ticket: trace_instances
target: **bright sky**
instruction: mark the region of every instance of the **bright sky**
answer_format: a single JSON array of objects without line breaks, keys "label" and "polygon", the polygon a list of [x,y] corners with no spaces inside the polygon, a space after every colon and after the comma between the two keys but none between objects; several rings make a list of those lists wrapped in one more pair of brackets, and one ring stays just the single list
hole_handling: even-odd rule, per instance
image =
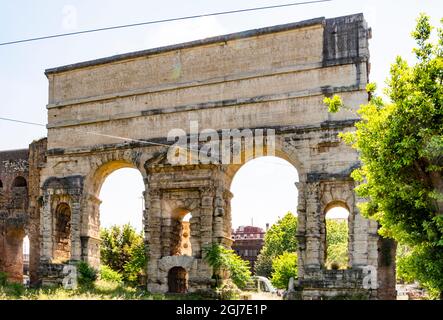
[{"label": "bright sky", "polygon": [[[198,19],[90,34],[0,47],[0,91],[1,95],[0,116],[45,124],[47,115],[46,111],[48,82],[44,74],[44,69],[107,56],[228,33],[303,20],[323,16],[327,18],[363,12],[373,31],[373,38],[370,42],[371,60],[371,70],[370,79],[382,86],[395,56],[399,54],[409,59],[413,57],[411,50],[414,44],[410,36],[418,13],[423,11],[431,15],[434,26],[443,16],[443,1],[437,0],[420,1],[416,0],[374,0],[370,1],[336,0],[329,3],[316,4]],[[173,0],[153,1],[136,0],[58,1],[43,0],[37,1],[17,1],[2,1],[0,13],[0,42],[123,24],[206,13],[294,2],[289,0],[217,1],[190,0],[186,1]],[[238,172],[231,189],[235,195],[232,205],[233,225],[250,224],[252,216],[256,226],[263,226],[267,222],[272,223],[286,212],[296,208],[296,190],[294,185],[297,175],[293,168],[282,160],[263,158],[248,163]],[[139,172],[122,169],[109,176],[102,188],[102,224],[107,225],[137,220],[132,224],[141,226],[141,194],[143,187]],[[47,135],[44,128],[0,121],[0,150],[26,148],[31,141]],[[127,199],[117,196],[123,191],[129,195]],[[131,218],[129,212],[135,214],[136,218]]]}]

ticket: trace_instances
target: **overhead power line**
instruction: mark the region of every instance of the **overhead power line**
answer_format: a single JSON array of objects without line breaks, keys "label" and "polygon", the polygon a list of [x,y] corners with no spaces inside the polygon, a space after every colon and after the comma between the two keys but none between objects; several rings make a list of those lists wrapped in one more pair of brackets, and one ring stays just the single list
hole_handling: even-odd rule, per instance
[{"label": "overhead power line", "polygon": [[335,1],[333,0],[314,0],[312,1],[308,1],[284,4],[250,8],[226,11],[204,14],[173,18],[164,19],[144,22],[129,24],[114,26],[99,28],[67,33],[57,34],[25,39],[11,41],[5,42],[0,43],[0,46],[3,46],[15,44],[42,40],[76,35],[111,30],[154,24],[198,18],[238,13],[255,11],[262,10],[279,8],[303,5]]},{"label": "overhead power line", "polygon": [[0,117],[0,121],[1,120],[7,121],[20,123],[33,125],[38,126],[40,126],[47,127],[43,124],[37,123],[25,121],[15,119]]},{"label": "overhead power line", "polygon": [[[157,146],[162,146],[169,147],[172,145],[162,143],[145,140],[135,139],[130,138],[126,137],[122,137],[118,136],[105,134],[91,131],[87,131],[75,129],[76,130],[83,133],[106,137],[115,139],[119,140],[136,142],[138,143]],[[46,125],[39,123],[32,122],[15,119],[3,117],[0,117],[0,120],[18,123],[31,125],[43,127],[46,127]],[[270,161],[264,161],[266,163],[292,167],[292,165]],[[195,152],[199,153],[200,150],[188,147],[183,149],[189,150],[191,152]],[[209,157],[212,158],[214,157]]]}]

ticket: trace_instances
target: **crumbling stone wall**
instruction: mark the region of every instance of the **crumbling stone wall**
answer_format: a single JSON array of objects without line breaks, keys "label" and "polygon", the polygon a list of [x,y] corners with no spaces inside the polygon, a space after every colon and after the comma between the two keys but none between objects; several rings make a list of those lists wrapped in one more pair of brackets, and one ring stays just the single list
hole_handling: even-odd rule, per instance
[{"label": "crumbling stone wall", "polygon": [[45,155],[46,149],[46,137],[31,143],[28,149],[5,151],[0,152],[0,179],[1,183],[0,194],[0,271],[7,273],[10,281],[23,282],[23,239],[27,234],[30,244],[30,255],[29,270],[31,285],[39,282],[38,271],[40,260],[40,221],[39,217],[40,171],[46,161]]},{"label": "crumbling stone wall", "polygon": [[190,240],[190,223],[187,221],[182,221],[181,223],[180,242],[179,247],[180,245],[180,250],[179,254],[182,255],[192,256],[192,246]]},{"label": "crumbling stone wall", "polygon": [[45,138],[33,141],[29,146],[29,156],[28,160],[29,164],[28,185],[28,197],[29,201],[28,212],[28,222],[26,226],[28,238],[29,238],[30,253],[29,262],[29,273],[31,285],[36,285],[40,283],[39,269],[40,265],[40,246],[41,242],[40,213],[42,202],[40,184],[41,169],[45,167],[46,161],[47,139]]},{"label": "crumbling stone wall", "polygon": [[23,240],[25,236],[25,230],[28,217],[28,194],[27,190],[28,170],[28,149],[23,150],[17,150],[0,152],[0,179],[2,182],[2,187],[0,191],[0,271],[7,273],[9,280],[15,282],[23,282]]}]

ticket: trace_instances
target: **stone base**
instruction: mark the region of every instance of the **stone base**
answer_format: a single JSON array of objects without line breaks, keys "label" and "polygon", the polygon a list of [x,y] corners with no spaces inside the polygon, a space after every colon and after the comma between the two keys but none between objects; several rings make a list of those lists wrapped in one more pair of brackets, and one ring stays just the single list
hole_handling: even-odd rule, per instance
[{"label": "stone base", "polygon": [[39,276],[41,280],[41,286],[55,287],[63,285],[63,280],[65,276],[63,270],[66,264],[62,264],[47,262],[41,262],[39,269]]}]

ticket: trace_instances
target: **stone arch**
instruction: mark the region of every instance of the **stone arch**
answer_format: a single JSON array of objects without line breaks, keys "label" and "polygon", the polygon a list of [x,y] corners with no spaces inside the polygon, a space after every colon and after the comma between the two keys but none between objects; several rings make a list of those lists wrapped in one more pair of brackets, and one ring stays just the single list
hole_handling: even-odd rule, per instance
[{"label": "stone arch", "polygon": [[300,182],[306,181],[306,171],[302,161],[301,161],[299,156],[297,154],[297,149],[290,145],[289,143],[285,142],[285,138],[281,136],[276,136],[274,146],[275,148],[273,153],[268,154],[266,149],[264,153],[259,155],[260,156],[255,156],[255,150],[254,148],[246,150],[242,150],[242,156],[241,154],[242,164],[231,164],[227,165],[227,173],[230,178],[227,186],[229,189],[233,178],[240,168],[251,160],[259,158],[266,156],[274,156],[285,160],[295,167],[298,173]]},{"label": "stone arch", "polygon": [[[185,255],[196,256],[200,256],[200,249],[201,245],[197,237],[199,216],[198,212],[200,202],[198,198],[186,198],[180,193],[171,192],[171,194],[167,194],[162,202],[163,210],[161,226],[163,237],[162,243],[164,244],[162,251],[162,256],[180,256]],[[187,239],[191,249],[190,253],[184,250],[183,245],[185,240],[183,236],[183,232],[188,232]],[[191,217],[187,225],[184,225],[183,218],[190,213]]]},{"label": "stone arch", "polygon": [[[265,223],[274,222],[269,220],[263,221],[264,216],[267,220],[271,216],[267,213],[280,213],[284,215],[289,211],[296,216],[298,211],[296,207],[299,191],[298,193],[299,182],[298,171],[293,163],[298,161],[288,162],[289,156],[284,152],[280,151],[273,156],[265,155],[251,159],[241,165],[240,169],[236,171],[232,179],[233,183],[230,183],[230,190],[233,196],[231,200],[232,212],[230,216],[226,218],[226,224],[229,224],[229,229],[234,230],[233,227],[248,226],[246,229],[236,229],[241,233],[256,233],[262,232],[256,227],[260,225],[263,233],[265,229]],[[291,177],[291,182],[281,179],[270,181],[263,177],[263,172],[259,174],[260,179],[252,178],[254,182],[253,185],[265,188],[263,193],[259,190],[253,193],[248,190],[244,185],[241,189],[238,184],[247,181],[243,179],[245,172],[252,169],[251,162],[264,164],[271,163],[268,165],[277,170],[288,170],[286,177]],[[277,209],[275,205],[270,208],[266,207],[268,212],[262,212],[260,216],[255,212],[247,218],[253,218],[253,223],[249,225],[248,221],[244,221],[240,224],[238,219],[242,219],[237,206],[242,201],[248,200],[248,204],[255,204],[257,207],[257,201],[264,205],[257,209],[260,210],[269,204],[274,204],[282,203],[277,200],[277,194],[269,195],[267,187],[274,189],[279,188],[279,191],[284,191],[284,196],[278,200],[289,201],[291,210],[282,211],[282,206]],[[239,255],[245,260],[249,261],[252,272],[255,272],[255,263],[261,248],[259,240],[238,240],[237,242],[231,234],[233,240],[232,249],[237,250]],[[296,231],[294,230],[293,238],[297,237]],[[269,185],[264,184],[264,180],[269,181]],[[255,171],[249,171],[249,174],[255,173]],[[262,169],[266,173],[266,167]],[[247,211],[249,208],[243,208]],[[250,180],[248,183],[252,185]],[[264,202],[260,202],[263,198]],[[259,221],[258,225],[256,217]],[[237,211],[235,215],[234,210]]]},{"label": "stone arch", "polygon": [[[96,266],[100,265],[100,207],[101,201],[99,197],[101,188],[107,177],[114,172],[123,168],[131,168],[139,171],[146,186],[146,175],[145,171],[140,164],[139,158],[141,154],[137,151],[125,150],[118,150],[113,152],[101,154],[91,159],[91,166],[85,178],[81,215],[81,259],[86,261],[92,265]],[[148,223],[144,213],[142,218],[143,224]],[[146,187],[144,192],[142,196],[146,196]]]},{"label": "stone arch", "polygon": [[[297,170],[299,181],[295,183],[298,190],[298,203],[297,210],[299,231],[297,231],[297,237],[300,237],[299,233],[304,233],[304,226],[306,218],[305,215],[306,214],[305,193],[307,178],[307,169],[298,153],[298,149],[284,136],[276,134],[274,144],[274,154],[268,154],[267,151],[258,157],[253,156],[255,151],[256,150],[248,150],[246,153],[243,149],[242,159],[245,160],[240,164],[233,164],[227,165],[227,175],[228,179],[227,184],[227,189],[230,190],[233,178],[241,167],[251,160],[266,156],[274,156],[285,160],[293,166]],[[302,266],[302,263],[298,264]]]},{"label": "stone arch", "polygon": [[187,293],[188,291],[188,277],[189,277],[188,273],[185,268],[178,266],[176,266],[171,268],[168,272],[168,292],[173,293]]},{"label": "stone arch", "polygon": [[26,179],[22,176],[18,176],[13,180],[12,187],[15,188],[25,188],[27,187],[27,183]]},{"label": "stone arch", "polygon": [[190,220],[187,224],[183,221],[184,217],[190,214],[192,220],[192,214],[191,210],[181,207],[172,210],[170,220],[169,222],[170,226],[170,256],[183,255],[188,255],[192,256],[192,237],[190,237],[190,233],[192,230],[190,224]]},{"label": "stone arch", "polygon": [[17,225],[15,221],[10,221],[6,223],[6,227],[3,235],[0,235],[0,238],[3,237],[1,246],[2,245],[4,252],[2,252],[2,256],[0,259],[0,265],[1,271],[6,273],[9,281],[19,283],[23,283],[23,239],[25,235],[25,231],[23,225]]},{"label": "stone arch", "polygon": [[320,224],[320,239],[321,265],[325,267],[327,247],[326,236],[326,215],[333,207],[340,207],[348,211],[348,215],[347,221],[348,227],[348,267],[352,267],[353,262],[352,258],[352,254],[354,243],[354,230],[355,216],[358,212],[356,205],[356,200],[354,190],[355,184],[353,180],[333,180],[331,181],[323,181],[319,183],[320,201],[319,205],[321,207],[319,220]]},{"label": "stone arch", "polygon": [[3,189],[3,183],[1,179],[0,180],[0,189]]},{"label": "stone arch", "polygon": [[350,221],[352,220],[351,216],[351,212],[349,207],[347,203],[342,200],[333,200],[325,206],[322,217],[323,220],[322,223],[323,228],[321,233],[322,235],[322,241],[324,241],[324,261],[326,264],[327,258],[327,252],[329,245],[327,240],[327,236],[328,232],[326,223],[327,215],[332,209],[338,207],[342,208],[346,210],[348,214],[346,221],[348,229],[347,238],[347,250],[346,254],[348,259],[347,264],[347,268],[349,268],[350,260],[350,244],[351,234]]},{"label": "stone arch", "polygon": [[64,199],[58,203],[55,208],[53,218],[53,236],[54,240],[53,255],[53,261],[65,262],[71,259],[71,228],[72,212],[71,207],[68,202]]}]

